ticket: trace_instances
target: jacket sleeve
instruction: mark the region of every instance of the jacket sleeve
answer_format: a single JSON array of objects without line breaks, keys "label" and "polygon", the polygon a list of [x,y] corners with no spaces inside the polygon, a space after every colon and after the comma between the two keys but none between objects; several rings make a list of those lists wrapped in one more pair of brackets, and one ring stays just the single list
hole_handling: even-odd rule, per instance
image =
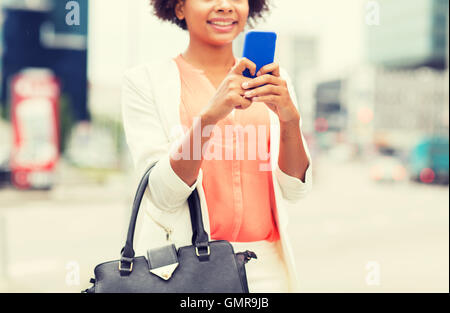
[{"label": "jacket sleeve", "polygon": [[174,211],[184,203],[197,185],[198,178],[192,186],[188,186],[173,170],[170,164],[170,150],[171,144],[166,133],[165,133],[153,95],[149,75],[145,68],[141,67],[136,67],[125,72],[122,84],[122,114],[125,137],[137,172],[141,177],[147,168],[157,162],[150,175],[148,186],[150,193],[151,200],[156,207],[164,211]]},{"label": "jacket sleeve", "polygon": [[[279,167],[276,161],[275,175],[280,186],[281,191],[283,196],[285,200],[293,204],[295,204],[301,199],[305,197],[312,189],[312,162],[308,146],[306,141],[303,135],[302,128],[302,118],[300,118],[300,129],[303,143],[305,151],[309,161],[309,165],[305,173],[305,180],[304,182],[296,177],[291,176],[282,171]],[[298,111],[300,111],[295,91],[290,78],[286,71],[283,69],[281,69],[281,76],[286,80],[291,98]]]}]

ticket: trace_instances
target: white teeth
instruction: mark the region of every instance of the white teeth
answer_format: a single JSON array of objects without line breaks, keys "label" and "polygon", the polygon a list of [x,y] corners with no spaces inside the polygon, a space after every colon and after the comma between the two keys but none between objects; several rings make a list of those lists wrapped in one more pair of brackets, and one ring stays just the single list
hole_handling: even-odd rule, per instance
[{"label": "white teeth", "polygon": [[218,21],[214,22],[210,22],[213,24],[221,26],[228,26],[233,24],[233,22],[223,22]]}]

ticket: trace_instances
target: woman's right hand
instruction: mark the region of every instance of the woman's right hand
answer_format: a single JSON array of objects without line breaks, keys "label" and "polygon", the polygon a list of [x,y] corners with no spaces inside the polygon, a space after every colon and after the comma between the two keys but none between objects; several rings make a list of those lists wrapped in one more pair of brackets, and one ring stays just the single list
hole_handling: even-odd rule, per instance
[{"label": "woman's right hand", "polygon": [[248,90],[242,89],[242,85],[245,81],[252,80],[242,75],[243,71],[248,68],[253,76],[255,75],[256,69],[256,64],[246,58],[242,58],[230,71],[218,88],[215,94],[209,103],[207,107],[203,110],[202,115],[207,117],[209,121],[216,123],[226,117],[234,109],[247,109],[252,103],[251,99],[245,98],[244,93]]}]

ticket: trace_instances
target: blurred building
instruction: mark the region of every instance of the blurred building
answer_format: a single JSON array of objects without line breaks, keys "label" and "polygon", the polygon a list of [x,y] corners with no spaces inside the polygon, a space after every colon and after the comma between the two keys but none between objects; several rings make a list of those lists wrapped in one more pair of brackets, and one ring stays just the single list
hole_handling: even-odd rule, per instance
[{"label": "blurred building", "polygon": [[416,0],[412,1],[400,0],[393,1],[379,0],[379,24],[366,25],[365,45],[367,64],[361,64],[336,76],[317,81],[315,95],[315,133],[322,138],[330,138],[321,146],[330,147],[337,143],[335,138],[345,138],[348,142],[356,144],[366,152],[371,150],[373,146],[388,146],[408,152],[423,136],[448,136],[449,126],[448,112],[449,107],[448,74],[448,0]]},{"label": "blurred building", "polygon": [[295,88],[299,107],[298,109],[301,115],[303,122],[302,131],[307,134],[312,134],[314,131],[314,126],[315,114],[314,110],[315,106],[313,94],[315,86],[314,83],[314,78],[319,66],[319,40],[316,36],[292,33],[285,36],[280,36],[282,39],[280,47],[288,47],[289,53],[282,59],[287,61],[286,67],[291,74],[292,82]]},{"label": "blurred building", "polygon": [[370,63],[380,66],[392,68],[414,68],[426,66],[438,69],[444,69],[446,64],[448,29],[447,24],[448,20],[449,0],[378,0],[380,17],[379,24],[368,27],[367,38],[367,58]]},{"label": "blurred building", "polygon": [[[69,104],[65,114],[70,115],[76,120],[85,120],[89,119],[87,107],[87,42],[88,20],[88,0],[71,1],[49,0],[37,0],[33,1],[17,0],[3,0],[2,7],[4,19],[2,29],[3,34],[2,75],[1,96],[0,101],[4,108],[3,117],[8,118],[8,103],[9,99],[8,86],[10,78],[25,68],[34,67],[51,69],[60,80],[62,87],[62,92]],[[74,8],[78,14],[74,18],[79,20],[74,23],[70,22],[71,18],[70,13]],[[70,4],[76,3],[76,7]]]},{"label": "blurred building", "polygon": [[316,90],[316,109],[315,111],[316,129],[320,132],[328,131],[339,132],[347,128],[347,109],[342,98],[344,80],[333,80],[331,81],[323,82],[318,84]]},{"label": "blurred building", "polygon": [[390,147],[407,152],[424,136],[448,136],[449,128],[449,105],[448,72],[425,67],[418,69],[387,69],[369,65],[359,67],[342,75],[339,79],[324,81],[317,84],[315,95],[315,131],[322,148],[329,148],[337,143],[337,138],[344,138],[348,143],[355,144],[364,152],[370,152],[374,145]]},{"label": "blurred building", "polygon": [[375,144],[381,146],[389,146],[407,151],[424,136],[448,136],[449,127],[448,116],[448,72],[436,70],[429,68],[402,70],[389,70],[371,67],[362,67],[349,74],[345,89],[344,101],[349,109],[349,120],[348,129],[349,137],[353,138],[355,142],[365,145]]},{"label": "blurred building", "polygon": [[[351,82],[348,93],[350,101],[354,101],[356,105],[352,107],[354,125],[359,125],[364,118],[361,107],[370,115],[370,132],[375,144],[402,147],[408,149],[424,135],[448,135],[448,85],[448,14],[449,4],[448,0],[399,0],[393,1],[379,0],[379,25],[367,26],[366,41],[367,60],[374,67],[370,70],[360,69]],[[369,76],[365,80],[365,87],[355,81],[363,76]]]}]

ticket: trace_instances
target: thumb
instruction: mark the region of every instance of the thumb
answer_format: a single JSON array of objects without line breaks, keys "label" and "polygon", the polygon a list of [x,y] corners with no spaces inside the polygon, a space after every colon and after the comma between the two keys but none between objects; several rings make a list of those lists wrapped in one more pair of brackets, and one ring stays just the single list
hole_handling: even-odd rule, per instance
[{"label": "thumb", "polygon": [[256,68],[256,64],[248,59],[246,58],[241,58],[233,68],[231,71],[233,73],[238,75],[242,75],[243,72],[248,68],[253,76],[254,74],[255,76]]}]

